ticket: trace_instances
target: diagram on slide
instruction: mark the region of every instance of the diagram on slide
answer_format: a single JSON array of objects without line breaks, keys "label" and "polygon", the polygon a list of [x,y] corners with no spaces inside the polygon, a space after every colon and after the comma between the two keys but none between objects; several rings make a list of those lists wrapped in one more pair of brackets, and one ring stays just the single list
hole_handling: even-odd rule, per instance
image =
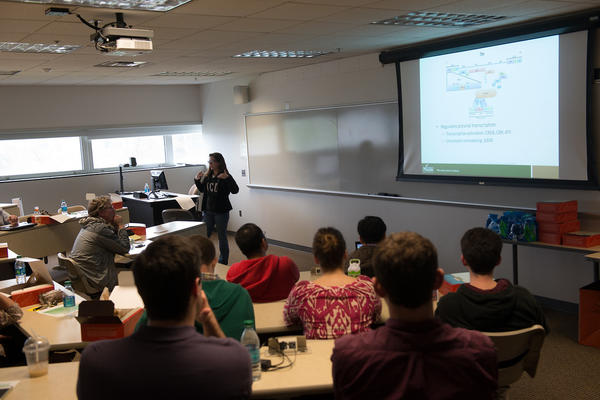
[{"label": "diagram on slide", "polygon": [[493,107],[487,100],[494,98],[502,87],[502,81],[509,76],[501,70],[508,64],[516,64],[522,62],[522,56],[512,56],[506,59],[481,65],[451,65],[446,67],[446,92],[451,92],[475,90],[475,96],[468,110],[468,116],[479,119],[493,116]]}]

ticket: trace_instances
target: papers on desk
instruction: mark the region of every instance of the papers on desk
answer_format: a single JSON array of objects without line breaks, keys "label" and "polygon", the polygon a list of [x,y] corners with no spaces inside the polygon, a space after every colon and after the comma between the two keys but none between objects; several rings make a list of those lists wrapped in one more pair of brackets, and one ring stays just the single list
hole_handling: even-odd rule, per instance
[{"label": "papers on desk", "polygon": [[138,255],[152,242],[149,240],[146,240],[142,241],[138,241],[134,242],[134,246],[130,250],[128,254],[131,255]]},{"label": "papers on desk", "polygon": [[5,398],[6,396],[19,382],[18,380],[14,381],[10,381],[0,382],[0,398]]},{"label": "papers on desk", "polygon": [[144,306],[143,301],[139,295],[136,286],[115,286],[109,298],[114,304],[116,309],[130,309],[143,308]]},{"label": "papers on desk", "polygon": [[57,318],[66,318],[75,317],[78,311],[78,306],[72,307],[65,307],[61,304],[56,306],[41,310],[38,311],[38,313],[50,316]]},{"label": "papers on desk", "polygon": [[181,208],[185,210],[189,210],[196,207],[196,205],[191,196],[182,195],[178,195],[175,199],[178,203]]},{"label": "papers on desk", "polygon": [[63,223],[72,219],[74,219],[74,217],[72,215],[68,214],[56,214],[58,215],[53,215],[49,217],[56,222]]}]

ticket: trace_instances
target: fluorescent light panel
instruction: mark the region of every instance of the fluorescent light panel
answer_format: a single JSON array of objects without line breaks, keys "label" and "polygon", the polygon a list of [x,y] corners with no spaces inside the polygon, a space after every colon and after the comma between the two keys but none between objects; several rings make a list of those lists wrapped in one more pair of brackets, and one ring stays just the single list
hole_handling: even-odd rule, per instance
[{"label": "fluorescent light panel", "polygon": [[170,72],[164,71],[166,72],[161,72],[150,76],[173,77],[213,77],[224,76],[234,73],[229,71],[221,72]]},{"label": "fluorescent light panel", "polygon": [[440,27],[463,27],[477,25],[494,22],[508,18],[505,16],[479,15],[473,14],[462,14],[435,12],[410,12],[408,14],[370,23],[378,25],[398,25]]},{"label": "fluorescent light panel", "polygon": [[95,7],[100,8],[117,9],[136,10],[155,11],[166,12],[190,1],[191,0],[71,0],[9,0],[9,1],[25,3],[52,4],[74,6]]},{"label": "fluorescent light panel", "polygon": [[331,53],[330,51],[294,50],[277,51],[275,50],[254,50],[239,54],[232,56],[235,58],[312,58],[323,55]]},{"label": "fluorescent light panel", "polygon": [[108,61],[95,65],[95,67],[106,67],[127,68],[132,68],[139,67],[148,63],[149,62],[141,61]]},{"label": "fluorescent light panel", "polygon": [[67,54],[72,52],[82,47],[78,45],[69,45],[47,44],[35,44],[12,42],[0,42],[0,51],[10,52],[25,53],[44,53],[63,54]]}]

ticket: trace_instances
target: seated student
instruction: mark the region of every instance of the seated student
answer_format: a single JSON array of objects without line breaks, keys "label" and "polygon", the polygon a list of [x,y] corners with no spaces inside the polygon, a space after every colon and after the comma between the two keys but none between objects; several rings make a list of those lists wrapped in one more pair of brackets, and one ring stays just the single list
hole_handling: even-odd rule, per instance
[{"label": "seated student", "polygon": [[22,318],[23,312],[19,305],[9,298],[0,294],[0,367],[14,366],[19,365],[25,365],[25,358],[22,350],[26,338],[20,330],[15,324]]},{"label": "seated student", "polygon": [[322,276],[312,282],[304,281],[298,282],[291,291],[284,307],[284,320],[288,326],[302,324],[305,336],[309,339],[332,339],[351,333],[363,332],[370,329],[371,324],[377,321],[381,313],[381,301],[375,292],[370,278],[363,276],[353,278],[346,275],[343,269],[345,259],[347,255],[345,242],[343,236],[337,229],[329,227],[318,229],[313,241],[313,251],[315,262],[321,266]]},{"label": "seated student", "polygon": [[[130,336],[122,339],[100,341],[89,344],[82,353],[77,384],[77,395],[80,400],[99,399],[154,399],[187,398],[227,399],[248,398],[251,392],[251,365],[248,351],[237,341],[224,337],[203,291],[200,276],[200,258],[196,247],[188,238],[177,236],[167,236],[154,241],[135,260],[133,270],[135,282],[148,314],[148,324]],[[193,327],[196,320],[202,323],[205,337],[198,333]]]},{"label": "seated student", "polygon": [[9,225],[14,226],[18,225],[18,217],[14,215],[12,215],[8,213],[2,209],[0,209],[0,225]]},{"label": "seated student", "polygon": [[331,359],[335,398],[352,399],[494,399],[497,382],[497,358],[495,349],[490,339],[479,332],[452,327],[436,319],[433,314],[432,291],[440,287],[443,279],[443,271],[438,268],[436,249],[429,240],[415,233],[393,233],[378,246],[373,259],[376,277],[374,283],[377,293],[384,298],[389,307],[390,318],[383,327],[359,335],[348,335],[336,340]]},{"label": "seated student", "polygon": [[[247,291],[239,285],[221,279],[214,271],[217,260],[215,248],[211,240],[202,235],[194,235],[189,238],[198,248],[200,260],[200,270],[203,290],[219,324],[226,337],[234,338],[239,341],[244,328],[244,320],[254,320],[254,312],[251,299]],[[147,325],[147,315],[145,311],[136,326],[136,331],[142,326]],[[195,326],[199,333],[203,333],[202,325],[199,321],[195,321]]]},{"label": "seated student", "polygon": [[[370,277],[374,277],[374,272],[371,261],[375,246],[385,238],[386,230],[386,226],[384,222],[380,217],[374,216],[367,216],[359,221],[357,228],[360,242],[362,246],[351,253],[348,259],[359,259],[360,261],[361,274]],[[349,263],[347,260],[345,268],[347,273]]]},{"label": "seated student", "polygon": [[487,332],[496,332],[518,330],[540,323],[548,332],[548,327],[542,310],[533,297],[525,288],[518,286],[513,286],[510,281],[503,279],[494,280],[493,273],[494,269],[501,261],[502,240],[497,234],[488,229],[479,227],[468,230],[461,239],[461,260],[470,272],[470,283],[461,285],[456,293],[450,293],[440,298],[435,314],[443,321],[455,326]]},{"label": "seated student", "polygon": [[227,271],[226,279],[231,282],[239,284],[248,290],[253,302],[260,303],[270,302],[285,299],[293,286],[299,279],[299,271],[294,261],[285,256],[266,255],[268,244],[262,230],[256,224],[248,223],[240,227],[235,236],[236,243],[241,251],[248,259],[234,264]]},{"label": "seated student", "polygon": [[109,197],[104,196],[93,199],[88,206],[88,217],[82,218],[79,222],[81,229],[75,240],[71,254],[71,258],[76,262],[92,287],[97,290],[97,293],[87,293],[93,296],[101,292],[107,286],[111,291],[117,283],[117,274],[114,259],[115,254],[127,254],[130,248],[129,238],[127,232],[122,225],[122,218],[116,214]]}]

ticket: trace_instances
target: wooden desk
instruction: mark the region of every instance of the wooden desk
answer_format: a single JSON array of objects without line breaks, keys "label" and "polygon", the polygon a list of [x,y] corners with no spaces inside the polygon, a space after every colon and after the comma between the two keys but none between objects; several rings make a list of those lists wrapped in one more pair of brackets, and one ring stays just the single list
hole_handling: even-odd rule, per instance
[{"label": "wooden desk", "polygon": [[[330,358],[334,344],[334,340],[307,340],[308,352],[305,354],[298,352],[294,363],[291,367],[275,371],[262,372],[260,380],[253,383],[253,390],[252,397],[276,397],[302,395],[316,393],[332,392],[333,386]],[[65,400],[76,399],[76,387],[79,365],[77,362],[50,364],[47,375],[35,378],[30,378],[26,367],[0,368],[0,381],[20,381],[10,394],[6,398],[6,400],[27,400],[36,399]],[[261,348],[261,358],[271,358],[279,361],[279,356],[269,356],[266,348]],[[289,355],[292,360],[295,356]]]},{"label": "wooden desk", "polygon": [[206,236],[206,225],[204,222],[186,221],[174,221],[172,222],[166,223],[148,228],[146,230],[146,236],[148,240],[153,240],[163,236],[172,235],[189,236],[199,234]]},{"label": "wooden desk", "polygon": [[[59,252],[71,250],[76,237],[80,230],[79,219],[73,219],[61,224],[59,223],[48,225],[40,225],[30,228],[11,231],[6,231],[0,232],[0,242],[4,242],[8,243],[9,248],[20,255],[35,258],[42,258],[50,255],[54,255]],[[129,222],[129,212],[127,208],[117,209],[117,215],[121,215],[124,224]]]},{"label": "wooden desk", "polygon": [[594,281],[600,280],[599,272],[600,252],[600,246],[596,246],[587,248],[570,246],[558,245],[540,242],[522,242],[503,239],[503,242],[512,245],[513,273],[513,282],[516,286],[518,283],[518,246],[534,247],[544,249],[581,253],[585,255],[586,259],[593,262],[593,273]]},{"label": "wooden desk", "polygon": [[[307,340],[308,353],[297,352],[294,363],[291,367],[273,371],[262,372],[261,379],[253,383],[252,397],[284,397],[333,392],[332,364],[330,359],[334,345],[334,340]],[[276,364],[282,357],[269,355],[267,347],[262,347],[261,352],[261,359],[272,359]],[[290,358],[294,361],[294,355],[290,354]]]},{"label": "wooden desk", "polygon": [[175,193],[163,192],[176,197],[172,197],[162,199],[144,198],[136,198],[132,195],[121,195],[124,205],[130,209],[130,217],[132,222],[145,223],[148,228],[163,223],[162,215],[162,211],[166,209],[180,209],[181,207],[175,198],[178,196],[182,196],[191,197],[195,202],[200,197],[197,195],[191,195],[191,196]]},{"label": "wooden desk", "polygon": [[78,374],[79,362],[62,363],[50,364],[48,370],[48,374],[37,378],[30,378],[27,367],[0,368],[0,381],[19,381],[16,387],[6,396],[6,400],[28,400],[37,399],[60,400],[76,400],[76,385]]}]

